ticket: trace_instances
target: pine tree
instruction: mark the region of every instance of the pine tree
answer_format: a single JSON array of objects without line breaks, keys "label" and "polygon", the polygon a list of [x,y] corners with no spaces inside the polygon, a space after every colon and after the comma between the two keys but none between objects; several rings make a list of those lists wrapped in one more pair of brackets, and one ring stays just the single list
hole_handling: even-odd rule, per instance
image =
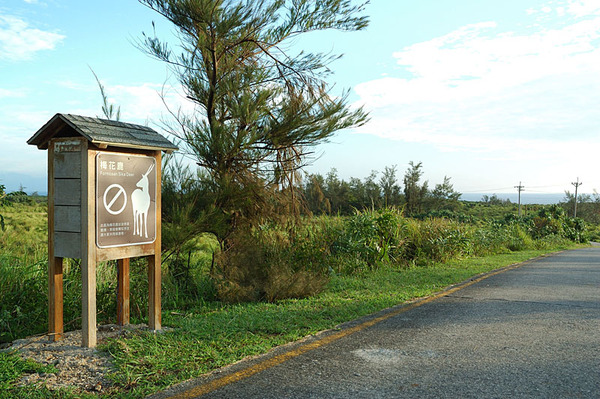
[{"label": "pine tree", "polygon": [[389,167],[386,166],[381,177],[379,183],[383,194],[384,206],[396,206],[400,204],[401,198],[401,191],[400,187],[397,183],[396,175],[397,167],[398,166],[394,165]]},{"label": "pine tree", "polygon": [[421,169],[422,163],[420,162],[416,164],[409,162],[409,167],[405,173],[404,178],[404,192],[406,204],[406,210],[407,214],[412,216],[422,212],[424,201],[428,192],[428,182],[426,181],[420,185],[420,179],[423,173]]},{"label": "pine tree", "polygon": [[432,210],[437,210],[446,209],[455,210],[458,206],[458,201],[462,194],[456,191],[455,191],[449,177],[445,176],[443,183],[435,185],[434,189],[430,192],[431,202],[431,206]]},{"label": "pine tree", "polygon": [[294,202],[297,171],[304,165],[312,147],[332,136],[335,131],[364,124],[368,115],[361,109],[351,110],[347,103],[348,92],[334,97],[326,80],[330,72],[328,65],[338,57],[317,53],[295,51],[291,42],[300,35],[310,32],[332,29],[350,31],[364,29],[368,22],[361,5],[353,5],[346,0],[139,0],[143,4],[159,13],[175,26],[180,42],[177,47],[157,37],[156,33],[144,36],[141,45],[148,53],[169,65],[184,89],[187,98],[196,105],[196,112],[188,115],[173,111],[177,122],[171,125],[171,132],[183,141],[188,152],[206,172],[214,196],[213,219],[221,225],[215,231],[222,242],[238,226],[251,224],[269,215],[275,209],[291,209],[272,205],[278,194],[287,193],[285,197]]}]

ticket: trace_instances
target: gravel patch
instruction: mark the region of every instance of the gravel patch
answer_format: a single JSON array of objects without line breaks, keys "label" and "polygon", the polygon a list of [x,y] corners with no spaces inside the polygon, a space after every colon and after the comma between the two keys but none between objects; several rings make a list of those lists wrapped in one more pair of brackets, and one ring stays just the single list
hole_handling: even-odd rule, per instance
[{"label": "gravel patch", "polygon": [[[5,351],[12,352],[16,351],[24,360],[28,358],[45,365],[53,365],[59,370],[55,373],[39,373],[24,375],[17,383],[18,387],[31,385],[44,386],[51,390],[68,387],[72,387],[79,391],[94,392],[100,393],[109,390],[112,384],[106,375],[114,371],[110,356],[93,348],[85,348],[81,346],[82,339],[81,330],[65,332],[63,340],[51,343],[46,335],[18,340],[14,341]],[[149,330],[146,324],[120,326],[112,324],[99,326],[97,332],[98,344],[109,338],[125,337],[141,330]]]}]

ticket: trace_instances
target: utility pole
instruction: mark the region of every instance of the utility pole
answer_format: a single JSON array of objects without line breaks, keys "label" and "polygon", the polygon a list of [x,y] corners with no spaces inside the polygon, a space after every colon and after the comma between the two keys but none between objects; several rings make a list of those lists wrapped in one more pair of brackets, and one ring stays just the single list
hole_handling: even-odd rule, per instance
[{"label": "utility pole", "polygon": [[519,181],[519,185],[513,187],[518,189],[518,216],[521,217],[521,192],[524,191],[524,186]]},{"label": "utility pole", "polygon": [[572,217],[576,218],[577,216],[577,204],[578,188],[582,183],[583,182],[579,182],[579,178],[577,178],[577,182],[573,182],[571,183],[574,187],[575,185],[575,195],[574,212],[574,216]]}]

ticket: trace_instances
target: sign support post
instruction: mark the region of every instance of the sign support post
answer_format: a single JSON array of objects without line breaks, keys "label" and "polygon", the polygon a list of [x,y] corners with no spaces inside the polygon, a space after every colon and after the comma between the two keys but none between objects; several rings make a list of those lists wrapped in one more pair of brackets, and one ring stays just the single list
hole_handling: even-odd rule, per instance
[{"label": "sign support post", "polygon": [[55,257],[54,252],[54,212],[49,211],[54,208],[54,153],[53,149],[49,149],[48,154],[48,171],[49,175],[48,182],[48,236],[49,240],[48,251],[48,324],[50,340],[52,341],[61,340],[63,333],[63,265],[62,258]]},{"label": "sign support post", "polygon": [[117,273],[118,277],[117,292],[117,324],[123,326],[129,324],[130,320],[130,282],[129,275],[130,259],[127,258],[117,260]]},{"label": "sign support post", "polygon": [[95,151],[87,151],[82,157],[85,163],[81,185],[82,199],[81,207],[82,211],[82,217],[85,221],[82,227],[82,261],[81,265],[82,281],[82,345],[86,347],[95,347],[97,343],[96,329],[97,321],[96,286],[96,272],[97,264],[95,232],[96,226],[95,183],[97,178],[96,174],[95,159]]},{"label": "sign support post", "polygon": [[[149,294],[149,314],[148,319],[149,327],[154,330],[161,330],[161,189],[160,184],[156,184],[156,235],[154,243],[154,254],[148,257],[148,272]],[[161,165],[161,154],[158,150],[154,155],[158,165]],[[157,168],[157,181],[160,182],[161,178],[160,168]]]}]

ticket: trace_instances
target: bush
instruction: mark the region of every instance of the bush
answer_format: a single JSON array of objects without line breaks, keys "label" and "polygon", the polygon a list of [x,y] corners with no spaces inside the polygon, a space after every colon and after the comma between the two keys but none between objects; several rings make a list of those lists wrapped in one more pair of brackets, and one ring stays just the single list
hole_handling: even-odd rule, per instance
[{"label": "bush", "polygon": [[[490,222],[464,223],[448,218],[428,218],[420,220],[403,217],[402,212],[394,208],[357,212],[351,217],[323,217],[306,219],[301,223],[287,227],[275,224],[263,225],[232,237],[231,248],[221,253],[215,237],[209,234],[191,234],[173,221],[165,236],[176,245],[163,253],[163,309],[184,310],[195,306],[200,302],[220,299],[227,302],[254,301],[275,301],[280,299],[308,297],[323,290],[331,274],[368,273],[382,266],[396,268],[408,265],[424,265],[472,256],[482,256],[526,249],[543,249],[561,247],[572,241],[583,242],[591,235],[600,237],[598,228],[590,232],[582,220],[569,218],[558,207],[544,207],[534,216],[521,218],[513,216]],[[14,203],[2,209],[7,229],[0,231],[0,338],[0,343],[47,331],[47,285],[46,210],[45,206]],[[78,260],[66,260],[64,266],[64,316],[66,329],[79,328],[81,311],[81,274]],[[98,264],[97,288],[98,323],[113,322],[116,317],[116,272],[115,261]],[[147,287],[146,259],[140,258],[131,261],[131,320],[143,320],[147,314]]]},{"label": "bush", "polygon": [[531,225],[532,235],[537,239],[553,235],[567,239],[576,242],[582,243],[589,241],[589,235],[587,231],[587,227],[583,219],[577,218],[572,218],[568,217],[564,209],[557,205],[553,205],[541,209],[535,217],[531,221]]},{"label": "bush", "polygon": [[421,221],[411,220],[408,225],[406,243],[403,252],[403,258],[412,263],[444,262],[452,258],[467,256],[473,254],[473,229],[468,225],[451,220],[440,218],[422,220]]},{"label": "bush", "polygon": [[534,248],[534,242],[533,238],[529,235],[524,227],[519,224],[511,224],[505,227],[507,230],[509,239],[505,246],[511,251],[520,251]]},{"label": "bush", "polygon": [[547,247],[566,241],[584,242],[587,238],[586,226],[581,219],[569,219],[561,208],[554,206],[541,208],[535,217],[521,217],[511,214],[498,221],[471,223],[461,222],[460,218],[432,217],[420,219],[404,218],[400,211],[392,209],[375,210],[360,212],[346,219],[331,252],[334,256],[332,262],[336,271],[344,273],[364,272],[385,265],[426,264],[471,256],[483,256],[500,253]]},{"label": "bush", "polygon": [[17,191],[6,194],[5,195],[4,201],[8,204],[14,204],[18,203],[23,204],[32,204],[35,202],[34,201],[28,194],[23,191]]},{"label": "bush", "polygon": [[272,226],[266,226],[248,231],[240,231],[230,239],[231,247],[217,255],[216,260],[217,267],[212,276],[215,280],[218,297],[223,301],[232,303],[265,300],[270,302],[282,299],[307,297],[321,291],[327,282],[329,269],[327,265],[329,249],[325,242],[324,228],[318,225],[307,225],[286,230]]},{"label": "bush", "polygon": [[334,246],[336,255],[350,255],[362,261],[354,264],[353,271],[360,269],[360,265],[365,265],[371,270],[381,263],[397,261],[402,248],[406,227],[406,219],[401,215],[401,211],[391,208],[381,210],[357,212],[352,216],[346,219],[342,230]]}]

